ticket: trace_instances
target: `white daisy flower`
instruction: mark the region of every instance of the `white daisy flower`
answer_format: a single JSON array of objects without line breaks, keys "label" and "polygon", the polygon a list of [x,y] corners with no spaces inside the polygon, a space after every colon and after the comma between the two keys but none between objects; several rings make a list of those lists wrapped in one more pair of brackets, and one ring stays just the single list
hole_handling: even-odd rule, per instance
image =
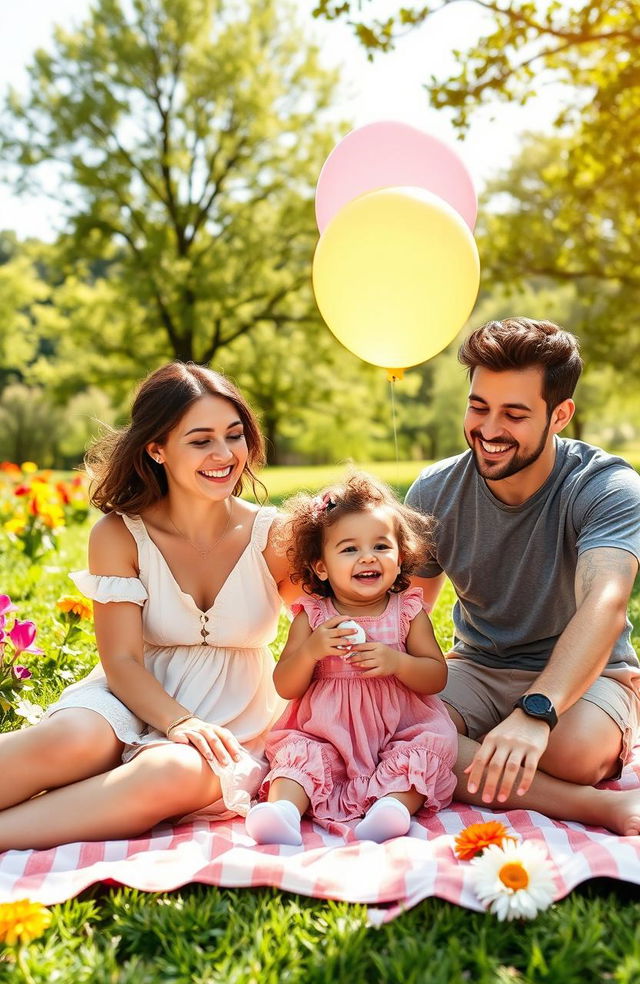
[{"label": "white daisy flower", "polygon": [[501,845],[491,845],[470,861],[473,871],[473,888],[479,900],[502,921],[520,918],[534,918],[537,912],[547,908],[555,897],[555,884],[552,876],[553,868],[545,848],[540,844],[533,842],[515,843],[506,839]]},{"label": "white daisy flower", "polygon": [[44,709],[40,706],[23,697],[18,699],[14,702],[13,707],[15,714],[25,719],[29,725],[37,724],[41,719],[44,713]]}]

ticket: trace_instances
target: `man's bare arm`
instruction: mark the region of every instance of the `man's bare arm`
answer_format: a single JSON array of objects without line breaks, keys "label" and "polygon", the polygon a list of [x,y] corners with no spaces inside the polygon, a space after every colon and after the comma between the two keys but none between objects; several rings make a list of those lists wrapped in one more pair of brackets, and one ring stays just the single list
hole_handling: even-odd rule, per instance
[{"label": "man's bare arm", "polygon": [[630,552],[616,548],[602,547],[588,550],[579,557],[575,577],[576,612],[559,638],[548,663],[536,681],[535,689],[550,696],[559,714],[576,702],[603,670],[610,656],[612,648],[624,627],[628,603],[638,569],[638,561]]},{"label": "man's bare arm", "polygon": [[[528,692],[542,692],[551,699],[559,714],[571,707],[601,673],[624,626],[628,602],[638,569],[638,561],[633,555],[621,549],[604,547],[586,551],[578,560],[575,578],[576,611],[558,640],[548,663]],[[540,760],[547,747],[550,732],[547,724],[529,717],[520,709],[515,709],[506,719],[488,733],[469,768],[468,790],[472,793],[482,789],[484,802],[492,802],[498,791],[498,802],[504,802],[511,792],[516,777],[520,775],[517,791],[520,796],[528,790]]]}]

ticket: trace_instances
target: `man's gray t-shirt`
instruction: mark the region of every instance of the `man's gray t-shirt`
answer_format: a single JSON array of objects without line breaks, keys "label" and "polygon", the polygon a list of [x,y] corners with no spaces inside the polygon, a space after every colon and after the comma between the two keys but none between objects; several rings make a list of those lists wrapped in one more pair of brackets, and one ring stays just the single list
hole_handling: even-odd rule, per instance
[{"label": "man's gray t-shirt", "polygon": [[[546,664],[556,641],[575,612],[574,578],[578,555],[592,548],[605,547],[624,549],[640,560],[640,476],[622,459],[580,441],[556,438],[556,460],[551,474],[541,488],[522,505],[508,505],[495,498],[475,468],[471,450],[428,467],[412,485],[405,499],[408,505],[437,517],[434,558],[416,574],[432,578],[444,571],[452,581],[458,597],[453,613],[455,632],[454,651],[486,666],[539,670]],[[629,620],[613,648],[608,667],[638,666],[638,659],[630,642],[631,624]]]}]

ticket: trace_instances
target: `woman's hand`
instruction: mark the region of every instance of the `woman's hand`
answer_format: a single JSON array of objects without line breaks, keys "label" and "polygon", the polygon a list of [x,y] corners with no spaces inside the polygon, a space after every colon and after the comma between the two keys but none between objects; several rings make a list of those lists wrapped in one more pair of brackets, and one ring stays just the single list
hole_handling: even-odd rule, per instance
[{"label": "woman's hand", "polygon": [[207,761],[215,760],[222,766],[230,765],[232,761],[239,761],[242,749],[236,737],[226,728],[206,722],[194,716],[171,729],[168,739],[176,743],[193,745]]}]

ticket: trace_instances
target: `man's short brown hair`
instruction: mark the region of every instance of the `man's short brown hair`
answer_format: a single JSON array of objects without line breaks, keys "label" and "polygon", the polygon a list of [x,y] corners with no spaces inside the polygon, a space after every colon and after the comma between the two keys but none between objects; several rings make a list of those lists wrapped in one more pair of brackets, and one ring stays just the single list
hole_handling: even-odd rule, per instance
[{"label": "man's short brown hair", "polygon": [[510,318],[500,321],[491,321],[472,332],[459,349],[458,358],[462,365],[468,367],[470,379],[475,369],[481,367],[496,372],[534,367],[540,367],[543,372],[542,396],[546,403],[549,414],[561,402],[572,397],[583,366],[576,337],[552,322],[531,320],[527,318]]}]

